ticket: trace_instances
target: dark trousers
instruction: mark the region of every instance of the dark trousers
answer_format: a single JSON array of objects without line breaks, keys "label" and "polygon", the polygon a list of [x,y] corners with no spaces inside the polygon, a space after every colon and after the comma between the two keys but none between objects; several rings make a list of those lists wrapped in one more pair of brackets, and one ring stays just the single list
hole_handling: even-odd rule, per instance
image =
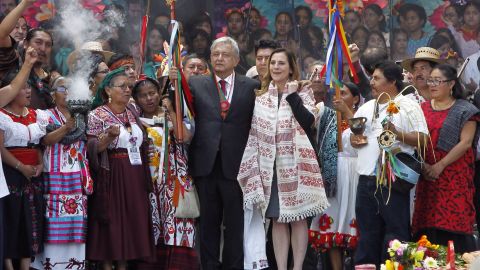
[{"label": "dark trousers", "polygon": [[387,250],[388,244],[391,240],[396,239],[407,242],[410,238],[410,225],[409,194],[402,194],[396,191],[391,190],[389,201],[387,202],[389,192],[388,188],[377,188],[376,183],[375,176],[370,176],[360,175],[358,184],[355,210],[359,233],[359,240],[355,255],[355,265],[364,264],[376,264],[378,269],[381,262],[384,262],[387,257]]},{"label": "dark trousers", "polygon": [[[202,267],[203,270],[223,269],[244,269],[243,242],[244,215],[243,210],[243,195],[240,187],[236,179],[229,179],[224,176],[222,169],[220,155],[218,155],[213,170],[209,176],[195,178],[200,204],[200,233],[200,252]],[[224,240],[222,258],[222,264],[219,260],[220,254],[220,242],[222,221],[225,228],[224,233]]]}]

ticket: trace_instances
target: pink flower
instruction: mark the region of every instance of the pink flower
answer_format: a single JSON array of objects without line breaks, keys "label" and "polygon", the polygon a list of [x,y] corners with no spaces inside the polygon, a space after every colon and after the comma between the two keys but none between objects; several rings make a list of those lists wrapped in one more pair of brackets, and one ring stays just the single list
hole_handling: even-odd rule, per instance
[{"label": "pink flower", "polygon": [[71,198],[67,200],[66,200],[64,204],[65,211],[69,214],[75,214],[77,211],[78,205],[75,199]]}]

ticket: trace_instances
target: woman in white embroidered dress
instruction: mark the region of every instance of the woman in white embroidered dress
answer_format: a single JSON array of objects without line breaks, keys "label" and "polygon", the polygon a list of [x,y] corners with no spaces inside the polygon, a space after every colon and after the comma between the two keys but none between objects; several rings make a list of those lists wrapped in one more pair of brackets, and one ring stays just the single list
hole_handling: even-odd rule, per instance
[{"label": "woman in white embroidered dress", "polygon": [[68,91],[67,87],[68,81],[65,77],[58,77],[53,81],[51,95],[56,106],[46,111],[49,118],[47,129],[48,134],[42,138],[42,144],[46,146],[43,157],[44,163],[44,182],[45,192],[44,196],[45,212],[45,225],[44,252],[36,256],[32,267],[39,269],[49,269],[53,270],[75,265],[84,265],[85,257],[85,249],[87,226],[87,195],[92,193],[93,186],[86,157],[86,145],[85,122],[80,118],[76,120],[67,107],[66,99]]},{"label": "woman in white embroidered dress", "polygon": [[[20,269],[29,270],[31,257],[42,251],[43,247],[43,185],[42,171],[43,167],[42,152],[39,147],[40,140],[46,133],[46,126],[48,122],[48,117],[43,110],[34,110],[27,107],[30,103],[31,89],[26,83],[23,88],[13,100],[0,110],[0,148],[5,176],[10,193],[5,199],[5,226],[1,228],[5,233],[6,248],[5,253],[5,265],[7,270],[14,270],[12,260],[16,259],[20,260]],[[16,74],[11,72],[4,78],[4,82],[9,83]]]},{"label": "woman in white embroidered dress", "polygon": [[[349,144],[350,133],[348,121],[353,116],[360,104],[361,97],[359,88],[354,83],[346,82],[341,89],[341,98],[333,101],[333,106],[335,110],[341,112],[342,120],[340,125],[342,133],[342,152],[338,152],[337,166],[329,166],[335,169],[336,177],[335,191],[329,199],[331,205],[325,212],[318,215],[312,220],[311,229],[309,235],[311,244],[316,250],[321,251],[328,250],[329,255],[331,262],[332,270],[338,270],[343,269],[343,256],[346,251],[354,250],[358,239],[358,235],[355,216],[355,210],[356,190],[359,176],[355,171],[357,160],[357,155],[354,149]],[[322,137],[318,136],[317,143],[320,151],[324,150],[323,145],[328,142],[325,132],[330,132],[336,136],[337,132],[330,130],[338,128],[334,119],[328,123],[324,121],[320,121],[317,126],[318,129],[326,129],[321,132]],[[331,115],[335,117],[335,112],[328,108],[323,108],[323,116]],[[328,170],[328,164],[323,163],[322,170]],[[325,180],[328,177],[329,173],[324,173]],[[326,150],[323,155],[332,154]],[[334,149],[335,153],[339,150]]]},{"label": "woman in white embroidered dress", "polygon": [[293,270],[301,270],[308,243],[308,230],[306,218],[317,215],[325,210],[328,205],[319,166],[314,149],[311,142],[314,120],[314,100],[313,93],[311,88],[296,81],[299,77],[299,72],[294,54],[284,49],[278,49],[271,53],[269,61],[269,69],[256,98],[251,130],[240,168],[238,179],[244,194],[244,209],[260,210],[264,217],[271,218],[273,223],[272,234],[275,256],[278,269],[286,270],[289,247],[291,242],[294,260]]}]

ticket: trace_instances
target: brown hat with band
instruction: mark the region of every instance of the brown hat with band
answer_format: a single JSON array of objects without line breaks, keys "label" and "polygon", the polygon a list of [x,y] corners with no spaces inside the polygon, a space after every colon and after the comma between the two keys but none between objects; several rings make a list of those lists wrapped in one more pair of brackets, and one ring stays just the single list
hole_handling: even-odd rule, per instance
[{"label": "brown hat with band", "polygon": [[416,52],[414,58],[406,59],[401,62],[401,66],[406,70],[410,72],[414,71],[413,70],[413,64],[418,61],[427,61],[432,62],[436,64],[440,64],[444,63],[444,60],[440,58],[440,52],[437,50],[433,48],[429,47],[421,47],[416,50]]}]

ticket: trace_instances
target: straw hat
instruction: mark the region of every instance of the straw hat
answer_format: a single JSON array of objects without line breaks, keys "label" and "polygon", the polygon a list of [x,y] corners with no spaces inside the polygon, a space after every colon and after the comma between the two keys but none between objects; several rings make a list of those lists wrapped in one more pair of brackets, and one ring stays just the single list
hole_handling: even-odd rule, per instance
[{"label": "straw hat", "polygon": [[436,63],[441,64],[445,62],[440,58],[440,52],[437,50],[433,48],[429,47],[421,47],[416,50],[416,52],[414,58],[406,59],[401,62],[401,66],[408,71],[411,72],[413,71],[413,63],[417,61],[422,60]]},{"label": "straw hat", "polygon": [[109,51],[104,51],[101,43],[96,41],[88,41],[90,42],[85,42],[80,48],[75,50],[68,56],[67,60],[67,64],[69,68],[70,72],[74,70],[74,65],[81,51],[89,51],[93,53],[97,53],[102,54],[105,60],[105,63],[109,63],[108,62],[114,53]]}]

